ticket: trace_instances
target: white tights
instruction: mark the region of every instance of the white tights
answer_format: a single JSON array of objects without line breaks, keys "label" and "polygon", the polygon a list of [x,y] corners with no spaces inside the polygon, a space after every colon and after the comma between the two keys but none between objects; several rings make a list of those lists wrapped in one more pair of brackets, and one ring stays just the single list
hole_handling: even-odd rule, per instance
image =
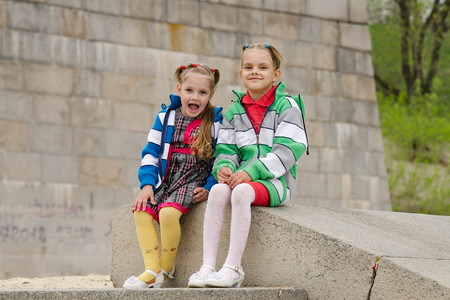
[{"label": "white tights", "polygon": [[[232,189],[226,184],[217,184],[213,186],[209,194],[205,213],[203,235],[203,264],[206,265],[216,266],[217,255],[221,232],[223,226],[224,212],[226,205],[231,202],[231,216],[230,241],[228,254],[225,263],[233,266],[240,267],[248,236],[251,222],[251,204],[255,199],[255,193],[251,185],[243,183]],[[221,268],[220,273],[234,278],[238,278],[238,273],[231,269],[227,268]]]}]

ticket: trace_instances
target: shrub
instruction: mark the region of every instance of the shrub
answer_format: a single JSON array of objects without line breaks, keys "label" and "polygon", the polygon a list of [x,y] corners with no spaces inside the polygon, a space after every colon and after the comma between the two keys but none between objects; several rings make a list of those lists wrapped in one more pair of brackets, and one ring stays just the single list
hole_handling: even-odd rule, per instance
[{"label": "shrub", "polygon": [[450,187],[448,183],[450,179],[448,168],[438,165],[432,165],[419,163],[415,162],[413,163],[402,161],[393,161],[387,158],[387,167],[389,175],[389,186],[391,197],[392,207],[394,211],[398,211],[416,213],[423,213],[441,215],[450,215]]},{"label": "shrub", "polygon": [[392,154],[394,159],[430,163],[438,163],[447,164],[447,148],[450,143],[450,123],[447,118],[442,117],[436,104],[437,97],[434,95],[416,96],[411,98],[410,103],[406,103],[406,98],[403,96],[396,98],[392,96],[384,96],[378,93],[378,99],[382,132],[384,138],[388,140],[386,150]]}]

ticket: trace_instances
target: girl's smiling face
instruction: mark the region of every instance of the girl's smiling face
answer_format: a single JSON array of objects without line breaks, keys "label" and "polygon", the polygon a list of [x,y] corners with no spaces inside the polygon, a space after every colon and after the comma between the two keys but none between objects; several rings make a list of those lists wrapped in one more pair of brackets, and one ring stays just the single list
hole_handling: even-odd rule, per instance
[{"label": "girl's smiling face", "polygon": [[281,74],[281,69],[276,70],[272,59],[269,53],[265,50],[252,48],[244,51],[242,58],[242,67],[239,73],[243,83],[249,92],[252,99],[256,101],[268,92],[279,78]]},{"label": "girl's smiling face", "polygon": [[177,90],[179,96],[180,96],[182,105],[181,110],[182,114],[187,117],[194,118],[200,115],[200,114],[205,108],[207,104],[211,99],[214,93],[211,90],[211,77],[191,71],[187,74],[182,83],[183,84],[177,83]]}]

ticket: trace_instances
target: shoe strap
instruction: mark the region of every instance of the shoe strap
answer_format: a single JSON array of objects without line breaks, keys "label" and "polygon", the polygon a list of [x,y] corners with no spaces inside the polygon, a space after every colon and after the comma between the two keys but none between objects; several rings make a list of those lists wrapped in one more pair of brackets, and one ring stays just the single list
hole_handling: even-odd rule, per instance
[{"label": "shoe strap", "polygon": [[215,268],[213,266],[206,264],[205,264],[201,266],[200,269],[205,268],[207,268],[213,271],[214,272],[215,272]]},{"label": "shoe strap", "polygon": [[152,275],[156,278],[158,274],[151,270],[147,269],[144,271]]},{"label": "shoe strap", "polygon": [[175,266],[173,266],[172,270],[169,272],[168,272],[161,268],[161,272],[166,276],[171,279],[175,278],[174,277],[173,275],[175,270]]},{"label": "shoe strap", "polygon": [[224,264],[223,267],[226,267],[231,269],[237,272],[243,276],[244,274],[243,269],[240,267],[235,266],[227,264]]}]

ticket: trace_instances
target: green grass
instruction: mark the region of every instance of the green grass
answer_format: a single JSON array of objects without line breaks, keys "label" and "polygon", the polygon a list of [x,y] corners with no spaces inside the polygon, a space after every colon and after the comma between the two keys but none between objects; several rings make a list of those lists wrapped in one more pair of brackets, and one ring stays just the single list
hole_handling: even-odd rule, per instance
[{"label": "green grass", "polygon": [[443,215],[450,215],[450,172],[449,168],[438,164],[425,164],[417,162],[411,162],[399,160],[392,160],[388,150],[386,153],[386,164],[389,177],[388,177],[392,206],[393,211]]}]

